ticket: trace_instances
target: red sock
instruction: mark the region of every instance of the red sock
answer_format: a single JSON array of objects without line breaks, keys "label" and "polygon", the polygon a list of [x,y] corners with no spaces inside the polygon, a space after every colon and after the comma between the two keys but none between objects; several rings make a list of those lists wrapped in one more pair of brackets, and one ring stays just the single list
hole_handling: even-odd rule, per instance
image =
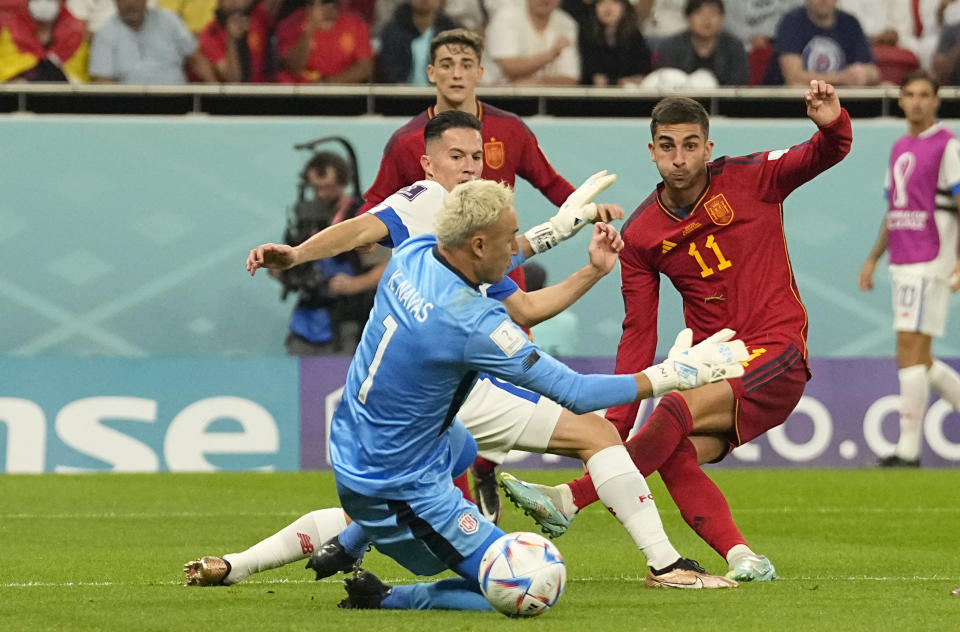
[{"label": "red sock", "polygon": [[659,472],[668,491],[680,510],[685,520],[696,533],[723,557],[734,545],[747,543],[734,522],[727,502],[721,491],[699,466],[695,446],[685,437],[667,461],[659,468]]},{"label": "red sock", "polygon": [[664,396],[649,418],[636,435],[624,444],[634,463],[645,478],[657,470],[672,455],[678,445],[693,429],[692,416],[683,398],[675,391]]},{"label": "red sock", "polygon": [[473,463],[472,468],[475,473],[481,473],[481,474],[493,472],[497,466],[497,464],[482,457],[478,456]]},{"label": "red sock", "polygon": [[467,473],[465,472],[460,476],[453,479],[454,484],[462,493],[464,498],[471,502],[475,502],[470,487]]},{"label": "red sock", "polygon": [[[692,417],[683,398],[674,391],[664,396],[649,418],[635,436],[625,443],[628,452],[641,474],[646,478],[659,468],[672,454],[681,440],[692,431],[693,426]],[[575,504],[581,509],[599,499],[589,474],[569,483]]]},{"label": "red sock", "polygon": [[599,499],[590,474],[587,473],[579,478],[571,481],[567,483],[571,490],[573,499],[579,510],[595,502]]}]

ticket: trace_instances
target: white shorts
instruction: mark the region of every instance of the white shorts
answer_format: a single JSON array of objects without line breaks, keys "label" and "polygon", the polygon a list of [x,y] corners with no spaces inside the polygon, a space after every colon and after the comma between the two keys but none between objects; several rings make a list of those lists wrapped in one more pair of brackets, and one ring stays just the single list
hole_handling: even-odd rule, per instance
[{"label": "white shorts", "polygon": [[951,293],[948,281],[939,277],[915,274],[900,266],[891,266],[894,319],[893,329],[897,331],[922,333],[934,337],[940,337],[944,335]]},{"label": "white shorts", "polygon": [[511,449],[541,453],[545,451],[563,409],[559,404],[538,394],[484,374],[473,387],[457,415],[477,442],[479,456],[501,465]]}]

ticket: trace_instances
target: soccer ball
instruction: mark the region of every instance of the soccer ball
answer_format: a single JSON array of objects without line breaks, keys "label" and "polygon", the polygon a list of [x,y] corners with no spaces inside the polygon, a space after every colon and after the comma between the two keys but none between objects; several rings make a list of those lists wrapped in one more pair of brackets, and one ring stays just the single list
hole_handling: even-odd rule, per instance
[{"label": "soccer ball", "polygon": [[478,576],[481,589],[486,598],[496,610],[513,617],[529,617],[541,614],[557,603],[565,587],[566,573],[564,561],[557,547],[551,542],[538,534],[527,532],[507,533],[490,545],[480,562]]}]

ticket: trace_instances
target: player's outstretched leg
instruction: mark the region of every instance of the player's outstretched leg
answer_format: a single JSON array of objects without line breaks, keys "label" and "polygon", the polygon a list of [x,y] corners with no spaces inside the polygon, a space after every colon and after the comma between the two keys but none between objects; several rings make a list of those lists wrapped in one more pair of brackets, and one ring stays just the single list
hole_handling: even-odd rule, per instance
[{"label": "player's outstretched leg", "polygon": [[659,471],[664,484],[676,503],[687,524],[708,544],[727,560],[729,570],[726,576],[741,582],[752,581],[768,581],[776,578],[776,571],[769,560],[750,549],[733,519],[728,503],[720,490],[699,465],[697,450],[689,439],[683,439],[670,457],[664,462]]},{"label": "player's outstretched leg", "polygon": [[[662,399],[640,431],[624,444],[641,475],[645,478],[658,469],[676,448],[677,444],[692,430],[692,417],[685,401],[678,393],[668,393]],[[526,485],[550,500],[546,514],[550,515],[550,508],[564,515],[569,523],[577,511],[599,500],[598,494],[592,477],[588,473],[578,479],[553,487],[528,484]],[[526,511],[546,529],[554,528],[543,524],[547,517],[539,517],[535,509],[538,498],[524,499],[518,494],[517,498],[512,497],[508,489],[504,488],[507,496],[522,509]],[[556,535],[563,534],[564,528]]]},{"label": "player's outstretched leg", "polygon": [[[505,478],[502,474],[500,483],[505,495],[517,506],[536,521],[547,535],[555,538],[566,532],[575,514],[583,508],[600,500],[594,480],[588,473],[575,480],[553,487],[520,481],[514,477]],[[667,393],[638,434],[625,444],[642,477],[647,477],[672,454],[677,444],[692,427],[692,419],[686,403],[678,393]],[[638,449],[639,445],[644,448],[642,456]]]},{"label": "player's outstretched leg", "polygon": [[351,609],[437,610],[455,610],[488,611],[493,609],[487,600],[477,590],[470,588],[470,582],[460,578],[391,587],[368,571],[358,568],[352,576],[345,578],[344,586],[348,596],[338,603],[338,608]]},{"label": "player's outstretched leg", "polygon": [[230,585],[241,582],[251,574],[278,567],[308,557],[318,544],[324,542],[346,528],[346,516],[341,508],[331,508],[311,512],[301,517],[283,529],[242,552],[229,554],[220,557],[204,556],[184,564],[184,570],[187,586],[205,586]]},{"label": "player's outstretched leg", "polygon": [[[636,545],[643,553],[654,576],[669,575],[668,580],[652,582],[654,586],[716,588],[729,587],[737,585],[727,578],[707,575],[698,565],[687,563],[673,546],[663,528],[653,495],[613,426],[597,415],[576,415],[565,410],[558,419],[549,440],[548,451],[558,454],[574,454],[584,461],[597,495],[630,535]],[[563,514],[558,506],[564,502],[556,489],[532,487],[505,473],[500,479],[508,494],[530,514],[534,515],[549,535],[559,535],[569,524],[569,516]],[[680,574],[676,577],[669,574],[675,571]],[[696,572],[703,574],[694,578]]]}]

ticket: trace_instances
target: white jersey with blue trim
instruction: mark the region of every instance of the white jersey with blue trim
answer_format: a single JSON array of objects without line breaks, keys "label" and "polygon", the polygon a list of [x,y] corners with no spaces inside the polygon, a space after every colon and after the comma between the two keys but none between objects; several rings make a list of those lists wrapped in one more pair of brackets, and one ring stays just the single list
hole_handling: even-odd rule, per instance
[{"label": "white jersey with blue trim", "polygon": [[[388,197],[381,203],[368,211],[382,221],[386,226],[389,232],[388,236],[380,242],[384,247],[396,248],[409,238],[433,233],[435,218],[448,192],[440,183],[430,180],[421,180],[399,190]],[[483,284],[480,288],[484,295],[501,300],[507,298],[519,289],[515,281],[506,277],[502,282],[493,285]],[[516,264],[522,263],[522,257]]]},{"label": "white jersey with blue trim", "polygon": [[428,235],[407,239],[394,253],[378,288],[373,309],[349,371],[341,402],[332,418],[331,455],[338,483],[360,494],[384,498],[406,498],[448,484],[455,457],[445,434],[477,376],[479,370],[544,394],[578,413],[631,401],[637,396],[634,376],[581,376],[543,352],[513,323],[500,302],[481,295],[478,288],[447,263],[436,247],[436,237]]}]

